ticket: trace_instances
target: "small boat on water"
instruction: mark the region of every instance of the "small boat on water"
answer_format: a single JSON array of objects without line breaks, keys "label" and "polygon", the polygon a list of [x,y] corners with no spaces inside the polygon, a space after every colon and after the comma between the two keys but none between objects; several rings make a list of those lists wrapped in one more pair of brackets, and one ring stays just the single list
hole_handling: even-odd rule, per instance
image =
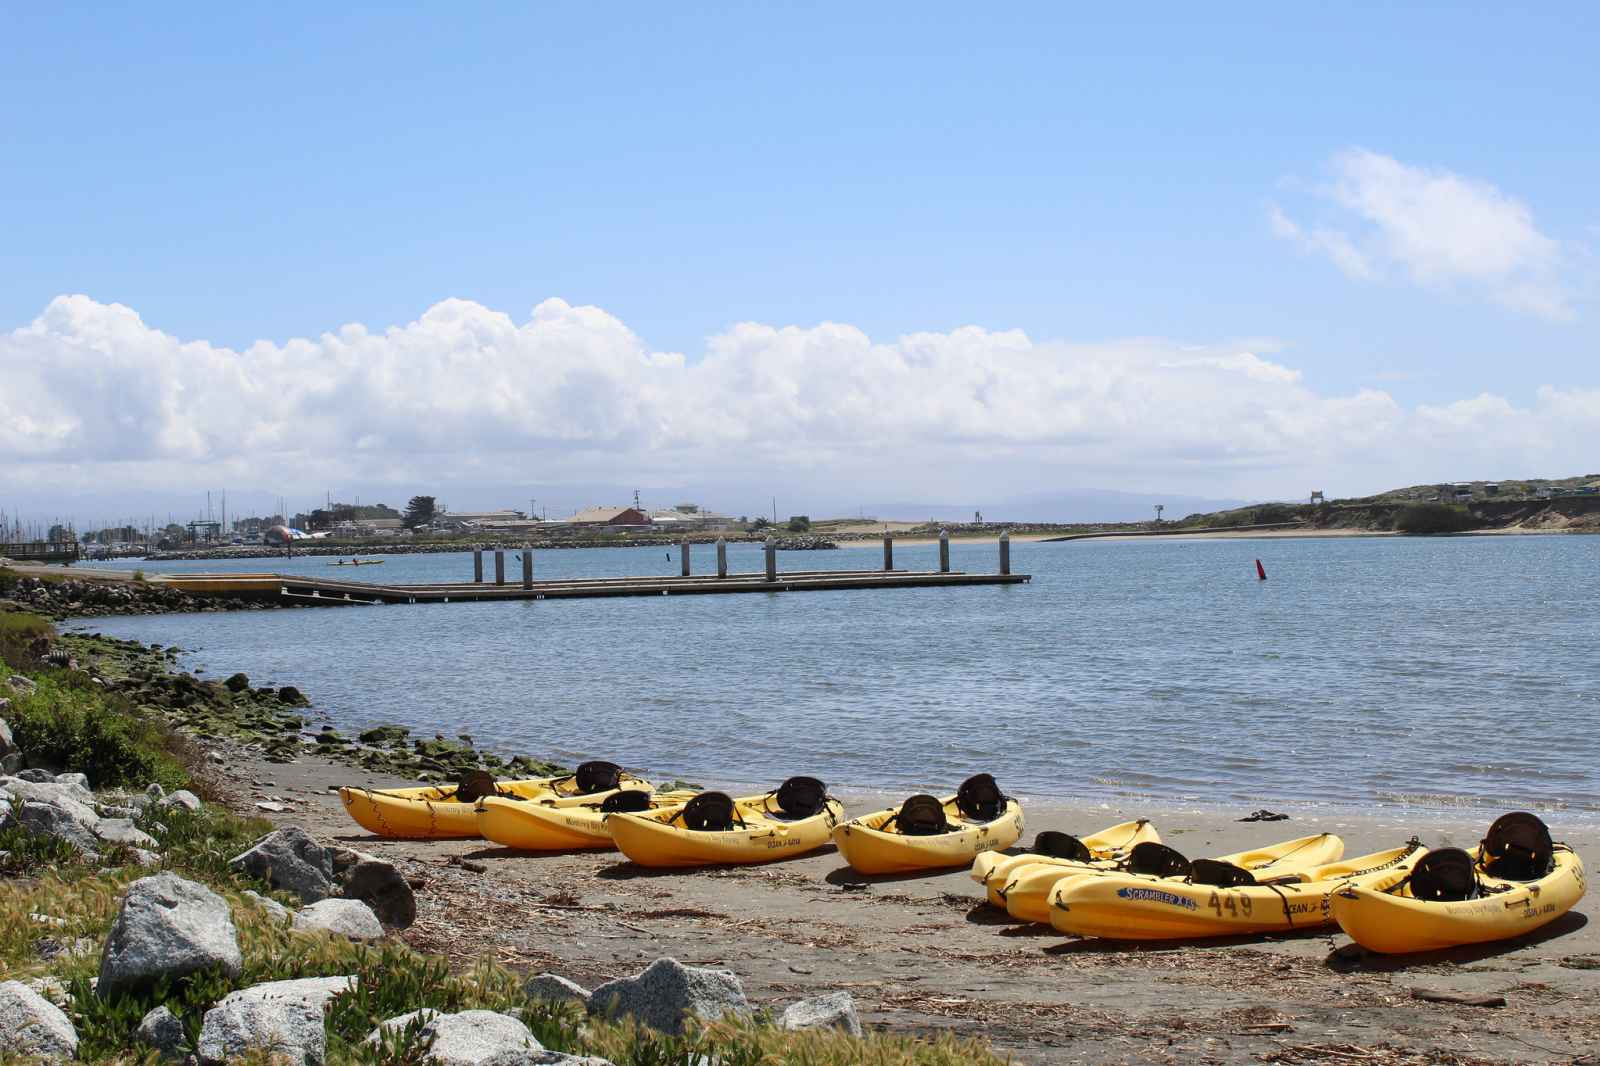
[{"label": "small boat on water", "polygon": [[379,565],[383,564],[386,560],[378,559],[365,559],[353,558],[349,560],[342,559],[326,564],[332,566],[344,566]]}]

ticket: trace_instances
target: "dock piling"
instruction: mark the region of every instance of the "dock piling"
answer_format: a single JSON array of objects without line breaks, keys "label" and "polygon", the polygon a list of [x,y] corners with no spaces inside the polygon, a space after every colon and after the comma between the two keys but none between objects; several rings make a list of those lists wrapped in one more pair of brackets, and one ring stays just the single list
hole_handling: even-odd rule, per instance
[{"label": "dock piling", "polygon": [[716,548],[718,575],[719,578],[727,578],[727,548],[725,538],[719,537],[716,543]]},{"label": "dock piling", "polygon": [[1004,575],[1009,575],[1011,571],[1010,566],[1010,535],[1008,531],[1002,533],[999,539],[999,574]]},{"label": "dock piling", "polygon": [[948,530],[941,530],[939,542],[939,573],[950,573],[949,537]]},{"label": "dock piling", "polygon": [[687,577],[691,576],[691,565],[690,542],[686,537],[682,542],[681,547],[681,576]]},{"label": "dock piling", "polygon": [[883,539],[883,571],[888,572],[893,570],[893,542],[891,534],[885,533]]},{"label": "dock piling", "polygon": [[483,583],[483,551],[481,547],[475,547],[473,550],[473,583],[478,584]]},{"label": "dock piling", "polygon": [[775,583],[777,579],[776,548],[776,541],[769,536],[765,542],[765,577],[766,581]]},{"label": "dock piling", "polygon": [[533,578],[533,552],[530,544],[524,548],[522,555],[522,586],[524,590],[531,590]]},{"label": "dock piling", "polygon": [[495,582],[496,585],[505,585],[505,551],[501,547],[494,550]]}]

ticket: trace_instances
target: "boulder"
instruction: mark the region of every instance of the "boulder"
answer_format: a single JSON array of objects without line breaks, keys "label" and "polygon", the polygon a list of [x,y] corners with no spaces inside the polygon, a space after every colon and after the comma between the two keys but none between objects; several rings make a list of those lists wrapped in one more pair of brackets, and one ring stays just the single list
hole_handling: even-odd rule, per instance
[{"label": "boulder", "polygon": [[37,692],[37,684],[32,680],[21,675],[13,675],[7,679],[6,683],[12,691],[21,696],[29,696]]},{"label": "boulder", "polygon": [[432,1039],[429,1061],[437,1066],[483,1066],[490,1063],[500,1066],[533,1062],[532,1053],[544,1052],[543,1047],[520,1020],[507,1015],[485,1010],[470,1010],[455,1014],[439,1014],[429,1020],[422,1030],[423,1040]]},{"label": "boulder", "polygon": [[0,982],[0,1045],[6,1056],[33,1057],[49,1061],[67,1061],[75,1057],[79,1039],[74,1027],[65,1013],[38,992],[19,981]]},{"label": "boulder", "polygon": [[[9,725],[4,719],[0,717],[0,758],[9,755],[18,750],[15,742],[13,733]],[[9,700],[0,699],[0,712],[6,711],[10,707]]]},{"label": "boulder", "polygon": [[371,908],[359,900],[331,898],[311,904],[294,914],[293,929],[303,932],[324,931],[339,934],[355,940],[374,940],[383,937],[383,927]]},{"label": "boulder", "polygon": [[366,903],[385,926],[402,930],[414,923],[416,916],[415,894],[407,880],[392,863],[352,849],[336,847],[330,849],[334,880],[339,884],[342,897]]},{"label": "boulder", "polygon": [[154,848],[158,846],[156,839],[136,827],[131,819],[123,818],[101,818],[93,830],[100,840],[114,844],[122,844],[136,848]]},{"label": "boulder", "polygon": [[32,783],[54,783],[56,775],[47,769],[39,768],[31,768],[21,771],[16,775],[20,780]]},{"label": "boulder", "polygon": [[270,982],[230,993],[204,1015],[198,1049],[199,1059],[208,1066],[219,1066],[254,1051],[267,1051],[275,1058],[281,1056],[294,1066],[321,1066],[326,1050],[324,1007],[333,996],[354,986],[355,977],[327,977]]},{"label": "boulder", "polygon": [[548,973],[542,973],[528,979],[524,986],[524,992],[527,998],[550,1001],[587,1003],[590,996],[590,992],[571,980],[559,975]]},{"label": "boulder", "polygon": [[420,1018],[425,1025],[441,1012],[431,1008],[424,1008],[383,1020],[367,1037],[365,1043],[372,1045],[377,1045],[384,1034],[403,1029]]},{"label": "boulder", "polygon": [[857,1037],[862,1036],[862,1028],[850,991],[840,990],[797,1002],[786,1008],[779,1019],[780,1028],[796,1030],[835,1028]]},{"label": "boulder", "polygon": [[223,683],[226,689],[231,692],[238,693],[247,690],[250,686],[249,678],[243,672],[230,675]]},{"label": "boulder", "polygon": [[200,800],[193,792],[186,790],[177,790],[161,798],[157,802],[158,807],[165,808],[180,807],[192,812],[201,810],[202,804]]},{"label": "boulder", "polygon": [[303,829],[297,826],[290,826],[275,831],[262,838],[251,849],[231,860],[230,867],[267,881],[272,887],[294,893],[305,903],[315,903],[332,895],[332,867],[329,852]]},{"label": "boulder", "polygon": [[64,1010],[70,1008],[72,1004],[71,994],[65,982],[55,975],[46,976],[25,980],[22,984]]},{"label": "boulder", "polygon": [[23,770],[19,775],[0,778],[0,787],[20,799],[47,803],[70,804],[84,818],[91,820],[97,818],[92,807],[96,798],[90,790],[74,783],[58,783],[55,776],[44,771]]},{"label": "boulder", "polygon": [[239,974],[242,958],[227,901],[206,887],[166,872],[132,882],[106,939],[102,953],[98,990],[101,997],[145,989],[158,981],[177,979],[202,970],[217,968],[231,975]]},{"label": "boulder", "polygon": [[161,800],[165,795],[165,791],[159,783],[152,783],[148,785],[143,794],[148,802],[156,802]]},{"label": "boulder", "polygon": [[85,774],[76,772],[68,772],[55,775],[54,783],[71,786],[76,786],[87,792],[91,791],[89,779]]},{"label": "boulder", "polygon": [[[66,805],[31,801],[26,801],[13,807],[12,816],[19,826],[37,835],[56,837],[70,844],[86,857],[97,855],[98,840],[91,827],[99,821],[90,810],[87,822]],[[72,805],[79,808],[83,805]]]},{"label": "boulder", "polygon": [[243,894],[276,921],[283,924],[288,924],[292,922],[293,916],[287,907],[271,898],[247,889]]},{"label": "boulder", "polygon": [[142,1044],[158,1052],[163,1062],[181,1063],[192,1054],[187,1034],[180,1020],[166,1005],[157,1007],[146,1014],[137,1028],[136,1037]]},{"label": "boulder", "polygon": [[685,966],[671,958],[660,958],[635,977],[617,979],[601,985],[590,994],[587,1007],[589,1013],[615,1019],[631,1017],[640,1023],[670,1035],[682,1035],[685,1020],[691,1016],[710,1021],[729,1015],[748,1016],[751,1010],[738,977],[730,971]]}]

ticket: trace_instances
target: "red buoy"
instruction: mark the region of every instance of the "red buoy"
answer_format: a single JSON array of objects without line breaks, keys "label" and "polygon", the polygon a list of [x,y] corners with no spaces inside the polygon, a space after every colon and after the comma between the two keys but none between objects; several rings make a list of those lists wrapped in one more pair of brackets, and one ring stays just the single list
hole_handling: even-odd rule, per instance
[{"label": "red buoy", "polygon": [[1258,557],[1255,562],[1259,580],[1266,580],[1267,576],[1260,559]]}]

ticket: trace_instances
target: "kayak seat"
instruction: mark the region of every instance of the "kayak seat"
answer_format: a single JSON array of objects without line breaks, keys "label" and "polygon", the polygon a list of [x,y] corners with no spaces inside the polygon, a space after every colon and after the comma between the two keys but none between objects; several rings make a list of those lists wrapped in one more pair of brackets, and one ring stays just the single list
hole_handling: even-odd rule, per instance
[{"label": "kayak seat", "polygon": [[480,799],[498,794],[497,780],[488,772],[481,769],[467,772],[457,783],[453,796],[444,797],[463,803],[475,803]]},{"label": "kayak seat", "polygon": [[910,796],[885,824],[886,830],[891,822],[896,825],[903,836],[929,836],[950,832],[943,805],[936,797],[924,793]]},{"label": "kayak seat", "polygon": [[739,818],[734,800],[725,792],[706,792],[693,797],[671,820],[681,819],[685,827],[693,831],[712,832],[726,832],[732,830],[736,822],[742,826],[743,820]]},{"label": "kayak seat", "polygon": [[1409,878],[1411,893],[1415,899],[1431,902],[1453,902],[1477,898],[1481,893],[1473,858],[1464,850],[1457,848],[1432,849],[1417,862]]},{"label": "kayak seat", "polygon": [[1188,859],[1175,849],[1159,843],[1147,841],[1135,845],[1125,862],[1125,867],[1129,873],[1151,876],[1163,877],[1188,875],[1192,865]]},{"label": "kayak seat", "polygon": [[1232,863],[1211,859],[1196,859],[1190,864],[1189,879],[1191,883],[1216,887],[1226,888],[1257,885],[1257,880],[1251,872]]},{"label": "kayak seat", "polygon": [[650,810],[654,798],[647,792],[640,789],[617,790],[598,805],[601,813],[613,813],[624,812],[635,813]]},{"label": "kayak seat", "polygon": [[796,819],[812,817],[824,810],[827,803],[826,784],[818,778],[805,776],[794,776],[785,780],[773,794],[778,810],[782,817]]},{"label": "kayak seat", "polygon": [[1033,853],[1071,861],[1088,862],[1093,861],[1093,854],[1080,838],[1060,831],[1043,831],[1038,834],[1031,850]]},{"label": "kayak seat", "polygon": [[1495,819],[1481,845],[1484,870],[1492,876],[1509,880],[1535,880],[1548,874],[1553,867],[1554,845],[1546,824],[1536,816],[1527,812],[1512,812]]},{"label": "kayak seat", "polygon": [[1000,817],[1007,805],[1007,798],[1001,791],[992,775],[981,773],[968,778],[958,788],[956,799],[957,808],[964,818],[980,822],[992,821]]},{"label": "kayak seat", "polygon": [[574,774],[573,779],[579,793],[585,795],[614,790],[620,785],[621,767],[614,763],[605,761],[586,761],[578,766]]}]

